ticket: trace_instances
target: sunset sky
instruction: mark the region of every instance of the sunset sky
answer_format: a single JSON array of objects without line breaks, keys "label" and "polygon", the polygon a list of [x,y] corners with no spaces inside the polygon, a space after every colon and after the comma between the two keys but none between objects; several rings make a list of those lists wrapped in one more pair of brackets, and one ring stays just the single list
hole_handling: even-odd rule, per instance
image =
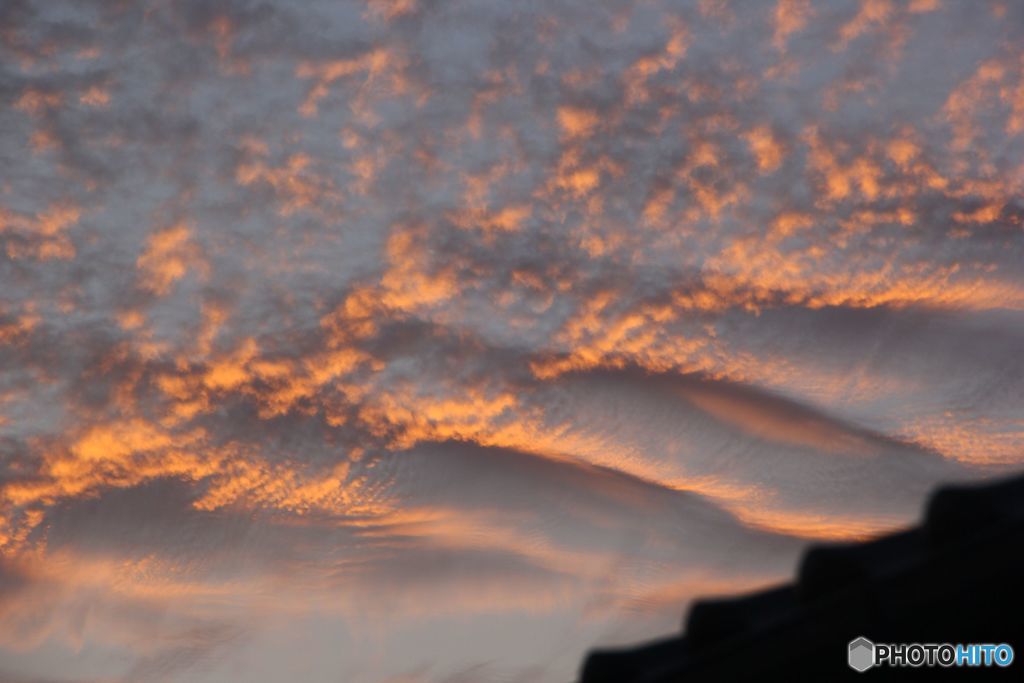
[{"label": "sunset sky", "polygon": [[11,683],[569,683],[588,647],[628,643],[676,631],[693,597],[750,590],[789,577],[808,542],[861,538],[916,521],[928,492],[942,481],[982,479],[1024,467],[1024,2],[975,0],[697,0],[228,0],[0,0],[0,680]]}]

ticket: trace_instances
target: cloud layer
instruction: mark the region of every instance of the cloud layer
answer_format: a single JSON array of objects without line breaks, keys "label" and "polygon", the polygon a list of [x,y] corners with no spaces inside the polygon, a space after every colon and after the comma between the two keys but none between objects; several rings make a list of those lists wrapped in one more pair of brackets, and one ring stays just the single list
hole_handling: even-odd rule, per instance
[{"label": "cloud layer", "polygon": [[673,628],[693,596],[744,589],[786,576],[807,540],[860,537],[909,522],[936,483],[989,476],[1024,465],[1024,50],[1024,8],[1014,3],[937,0],[561,2],[386,0],[302,3],[260,1],[148,3],[10,1],[0,7],[0,393],[0,677],[20,681],[361,681],[366,682],[567,681],[587,646],[648,637]]}]

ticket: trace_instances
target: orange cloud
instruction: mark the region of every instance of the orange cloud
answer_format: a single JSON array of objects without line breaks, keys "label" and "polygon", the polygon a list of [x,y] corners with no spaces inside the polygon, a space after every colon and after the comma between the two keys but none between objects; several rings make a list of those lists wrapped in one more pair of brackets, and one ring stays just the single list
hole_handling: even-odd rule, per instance
[{"label": "orange cloud", "polygon": [[270,187],[281,204],[278,212],[283,216],[288,216],[298,211],[322,208],[323,202],[336,202],[339,197],[330,178],[315,172],[310,168],[313,161],[308,155],[301,153],[291,154],[282,165],[276,167],[268,165],[261,157],[265,152],[265,146],[255,147],[249,146],[256,151],[256,158],[239,164],[235,173],[236,181],[243,186],[264,184]]},{"label": "orange cloud", "polygon": [[406,229],[397,225],[386,245],[386,253],[389,265],[388,269],[381,278],[382,300],[385,305],[395,309],[409,311],[436,304],[452,297],[459,291],[454,275],[449,268],[433,270],[429,250],[414,230]]},{"label": "orange cloud", "polygon": [[768,173],[778,168],[782,161],[785,151],[767,126],[760,126],[748,131],[745,135],[749,146],[757,161],[759,169],[764,173]]},{"label": "orange cloud", "polygon": [[677,64],[684,59],[688,48],[689,34],[684,24],[673,17],[667,19],[671,33],[662,50],[654,55],[642,57],[634,62],[623,74],[627,103],[632,104],[640,104],[649,100],[648,79],[662,71],[670,71],[676,68]]},{"label": "orange cloud", "polygon": [[15,103],[15,108],[19,110],[33,115],[40,114],[48,110],[56,108],[62,105],[64,99],[62,94],[58,92],[40,90],[32,88],[26,88]]},{"label": "orange cloud", "polygon": [[589,137],[597,126],[599,122],[599,117],[596,111],[574,107],[562,106],[558,108],[557,113],[558,124],[565,138],[569,139]]},{"label": "orange cloud", "polygon": [[110,95],[108,90],[98,85],[94,85],[83,91],[79,97],[79,101],[86,106],[101,108],[109,107],[110,99]]},{"label": "orange cloud", "polygon": [[146,248],[138,258],[136,264],[140,274],[141,286],[160,296],[168,294],[175,283],[182,279],[191,271],[203,275],[207,270],[207,264],[198,246],[192,239],[193,234],[192,227],[187,222],[180,222],[152,233],[147,241]]},{"label": "orange cloud", "polygon": [[371,16],[380,17],[388,21],[410,14],[416,11],[417,7],[417,0],[367,0],[368,9]]},{"label": "orange cloud", "polygon": [[[381,82],[389,84],[391,92],[403,92],[408,86],[403,73],[407,61],[397,53],[384,48],[371,49],[357,58],[318,63],[307,61],[301,62],[296,69],[296,76],[303,79],[313,79],[314,83],[298,110],[303,116],[312,117],[318,113],[319,103],[329,92],[331,87],[335,82],[365,72],[367,82]],[[361,107],[366,103],[358,99],[350,106]]]},{"label": "orange cloud", "polygon": [[20,239],[8,241],[6,247],[7,255],[13,259],[22,259],[29,258],[41,261],[54,260],[68,260],[75,257],[76,251],[74,244],[66,232],[78,222],[82,214],[82,209],[77,205],[66,202],[52,203],[47,209],[33,215],[11,211],[0,204],[0,235],[7,233],[15,236]]},{"label": "orange cloud", "polygon": [[778,0],[773,13],[774,25],[772,44],[778,50],[783,51],[790,36],[800,31],[806,27],[809,20],[814,15],[814,11],[809,0]]},{"label": "orange cloud", "polygon": [[862,0],[857,14],[848,22],[840,28],[838,42],[833,46],[833,50],[842,50],[847,48],[849,43],[872,28],[885,24],[890,18],[894,10],[890,0]]}]

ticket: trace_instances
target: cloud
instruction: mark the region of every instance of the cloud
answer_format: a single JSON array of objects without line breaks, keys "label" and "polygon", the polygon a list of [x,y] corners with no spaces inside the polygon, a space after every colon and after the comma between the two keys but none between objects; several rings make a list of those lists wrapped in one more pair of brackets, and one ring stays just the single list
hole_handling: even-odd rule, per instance
[{"label": "cloud", "polygon": [[[328,2],[126,3],[13,1],[0,7],[0,197],[0,599],[15,616],[2,653],[18,657],[10,676],[28,679],[282,680],[564,680],[591,642],[619,642],[676,627],[680,605],[699,592],[741,589],[786,573],[804,541],[865,535],[910,522],[933,485],[1020,468],[1022,387],[1024,75],[1016,32],[1024,17],[1016,4],[847,0],[828,3],[627,2]],[[374,648],[408,654],[385,663],[361,637],[358,622],[374,625]],[[478,644],[468,658],[459,637]]]}]

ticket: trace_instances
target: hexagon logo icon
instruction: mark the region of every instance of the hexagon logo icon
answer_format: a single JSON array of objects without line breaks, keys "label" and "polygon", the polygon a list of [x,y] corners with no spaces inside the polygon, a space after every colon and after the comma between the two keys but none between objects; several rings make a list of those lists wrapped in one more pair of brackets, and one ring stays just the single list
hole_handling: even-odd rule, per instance
[{"label": "hexagon logo icon", "polygon": [[848,663],[851,668],[859,672],[863,672],[874,666],[874,643],[866,638],[862,637],[858,637],[850,642],[848,646]]}]

